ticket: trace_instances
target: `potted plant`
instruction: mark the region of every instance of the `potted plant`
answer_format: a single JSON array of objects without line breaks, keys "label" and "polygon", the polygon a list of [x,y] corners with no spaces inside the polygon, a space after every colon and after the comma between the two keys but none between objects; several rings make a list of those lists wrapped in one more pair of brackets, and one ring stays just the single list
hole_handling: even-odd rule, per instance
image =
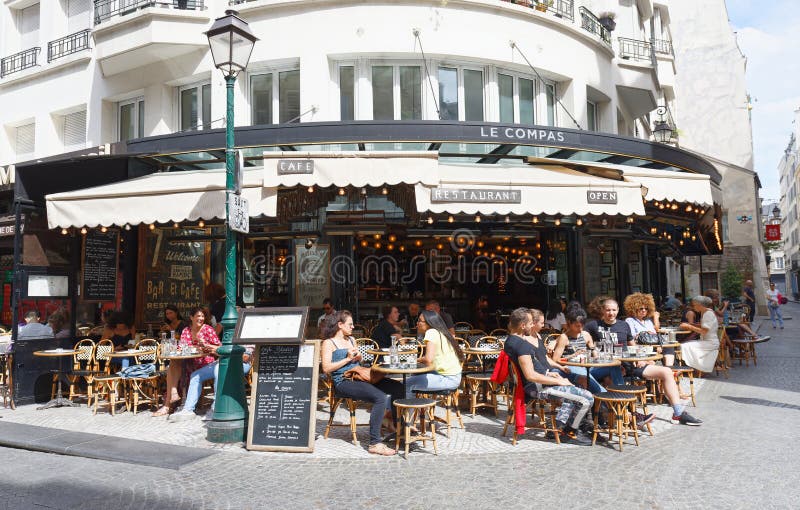
[{"label": "potted plant", "polygon": [[613,12],[602,12],[598,17],[599,23],[610,32],[614,31],[616,24],[615,20],[616,14]]},{"label": "potted plant", "polygon": [[541,12],[546,12],[548,8],[548,7],[552,7],[554,3],[554,0],[537,0],[535,6],[536,10],[537,10]]}]

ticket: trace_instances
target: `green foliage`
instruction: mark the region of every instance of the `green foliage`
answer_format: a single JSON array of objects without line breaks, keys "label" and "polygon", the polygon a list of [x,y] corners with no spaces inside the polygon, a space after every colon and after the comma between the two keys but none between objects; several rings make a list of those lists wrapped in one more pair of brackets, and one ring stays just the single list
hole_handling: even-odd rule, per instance
[{"label": "green foliage", "polygon": [[742,293],[744,278],[741,272],[731,264],[729,264],[721,276],[721,292],[724,297],[730,299],[739,299]]}]

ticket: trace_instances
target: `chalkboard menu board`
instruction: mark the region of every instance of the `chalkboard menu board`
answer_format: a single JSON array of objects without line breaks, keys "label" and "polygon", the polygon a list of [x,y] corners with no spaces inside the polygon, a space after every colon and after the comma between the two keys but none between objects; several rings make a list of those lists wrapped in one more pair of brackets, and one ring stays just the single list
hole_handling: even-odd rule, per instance
[{"label": "chalkboard menu board", "polygon": [[282,345],[270,344],[257,346],[255,372],[249,414],[249,422],[247,436],[247,448],[253,450],[303,452],[312,452],[315,432],[315,419],[318,372],[318,342],[306,342],[300,345]]},{"label": "chalkboard menu board", "polygon": [[209,243],[181,239],[189,236],[208,235],[205,229],[164,229],[158,228],[152,231],[143,228],[140,232],[139,270],[138,314],[137,324],[159,323],[163,322],[163,310],[167,304],[176,305],[184,317],[191,308],[203,304],[203,294],[209,247]]},{"label": "chalkboard menu board", "polygon": [[119,246],[119,231],[115,230],[102,231],[92,229],[84,236],[83,245],[83,268],[81,289],[84,301],[116,301]]}]

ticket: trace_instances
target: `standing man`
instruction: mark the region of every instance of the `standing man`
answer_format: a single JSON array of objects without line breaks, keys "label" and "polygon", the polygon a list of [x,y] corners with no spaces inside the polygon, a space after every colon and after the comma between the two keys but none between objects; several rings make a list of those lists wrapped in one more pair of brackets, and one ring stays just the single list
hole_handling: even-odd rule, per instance
[{"label": "standing man", "polygon": [[455,335],[454,323],[450,314],[441,310],[440,304],[435,300],[431,300],[426,303],[425,310],[435,312],[441,316],[447,328],[454,337]]},{"label": "standing man", "polygon": [[328,317],[332,317],[336,312],[333,306],[332,300],[329,298],[325,298],[322,303],[322,308],[324,313],[318,318],[317,325],[319,327],[321,327],[324,320]]},{"label": "standing man", "polygon": [[743,303],[749,307],[749,311],[748,322],[752,323],[754,319],[756,304],[755,298],[755,294],[753,288],[753,284],[752,280],[747,280],[744,285],[742,293]]}]

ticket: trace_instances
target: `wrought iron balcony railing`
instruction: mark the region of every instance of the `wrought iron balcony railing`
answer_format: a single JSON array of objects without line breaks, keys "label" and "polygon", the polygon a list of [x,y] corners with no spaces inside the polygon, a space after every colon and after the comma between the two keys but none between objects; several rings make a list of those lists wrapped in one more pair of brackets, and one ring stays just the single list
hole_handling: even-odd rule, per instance
[{"label": "wrought iron balcony railing", "polygon": [[654,48],[656,53],[664,54],[674,56],[673,48],[672,44],[670,40],[654,39],[653,44],[654,42]]},{"label": "wrought iron balcony railing", "polygon": [[95,0],[95,26],[114,17],[131,13],[139,9],[150,7],[185,10],[203,10],[204,6],[204,0]]},{"label": "wrought iron balcony railing", "polygon": [[90,29],[86,29],[81,31],[50,42],[48,44],[48,63],[68,55],[76,53],[89,48],[89,39]]},{"label": "wrought iron balcony railing", "polygon": [[38,65],[39,55],[41,51],[41,47],[34,47],[1,59],[0,62],[0,78]]},{"label": "wrought iron balcony railing", "polygon": [[601,24],[596,16],[590,11],[584,7],[580,7],[579,11],[581,19],[581,28],[591,33],[596,35],[604,42],[610,46],[611,44],[611,39],[610,32]]},{"label": "wrought iron balcony railing", "polygon": [[[558,17],[566,19],[570,21],[574,21],[574,0],[501,0],[511,3],[517,4],[544,12],[549,12]],[[231,3],[240,3],[247,0],[231,0]]]},{"label": "wrought iron balcony railing", "polygon": [[622,59],[631,59],[652,62],[652,49],[651,44],[647,41],[619,37],[619,54]]}]

